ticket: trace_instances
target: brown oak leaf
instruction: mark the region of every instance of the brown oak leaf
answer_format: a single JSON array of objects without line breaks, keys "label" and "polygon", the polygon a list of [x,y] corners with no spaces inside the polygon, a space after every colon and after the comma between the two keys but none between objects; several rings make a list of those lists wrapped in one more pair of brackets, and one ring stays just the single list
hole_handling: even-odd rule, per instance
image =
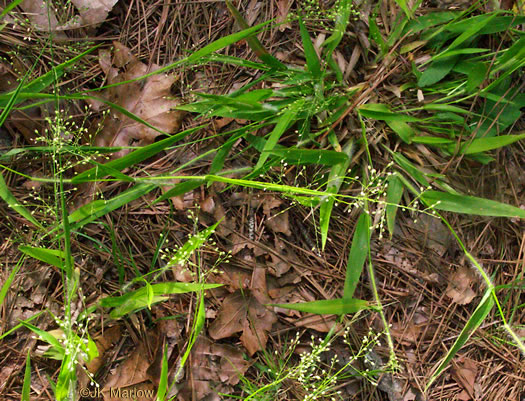
[{"label": "brown oak leaf", "polygon": [[209,327],[209,336],[215,340],[229,337],[238,332],[242,332],[240,339],[242,343],[246,348],[251,357],[258,350],[264,349],[268,338],[268,333],[277,319],[274,313],[266,308],[248,291],[237,291],[225,298],[220,309],[217,317]]}]

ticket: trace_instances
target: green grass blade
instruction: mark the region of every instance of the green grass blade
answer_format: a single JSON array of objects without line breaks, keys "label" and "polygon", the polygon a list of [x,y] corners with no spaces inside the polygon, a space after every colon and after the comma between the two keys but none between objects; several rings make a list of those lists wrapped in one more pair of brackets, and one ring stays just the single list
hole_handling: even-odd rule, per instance
[{"label": "green grass blade", "polygon": [[[85,56],[97,49],[101,46],[101,44],[92,47],[80,54],[65,62],[60,64],[49,71],[23,86],[19,86],[16,91],[0,95],[0,107],[7,107],[8,104],[12,96],[17,92],[21,92],[33,94],[37,94],[50,86],[53,82],[64,74],[66,69],[72,66]],[[13,104],[17,104],[26,99],[26,95],[18,98]]]},{"label": "green grass blade", "polygon": [[294,165],[313,164],[318,164],[332,166],[342,163],[348,162],[348,156],[344,153],[330,150],[310,149],[285,148],[283,149],[274,149],[266,152],[278,157],[286,163]]},{"label": "green grass blade", "polygon": [[[251,35],[246,37],[246,41],[252,50],[261,60],[272,68],[279,70],[285,70],[288,68],[269,53],[264,47],[255,35]],[[242,29],[246,30],[249,26],[244,18],[230,0],[225,0],[228,8],[231,13],[236,21]]]},{"label": "green grass blade", "polygon": [[51,334],[25,321],[21,321],[21,324],[28,329],[34,332],[38,336],[40,340],[44,341],[51,345],[62,357],[65,355],[65,350],[61,343]]},{"label": "green grass blade", "polygon": [[415,135],[414,131],[406,122],[402,121],[397,121],[393,120],[391,121],[387,121],[388,126],[402,139],[405,143],[410,144],[412,143],[412,139]]},{"label": "green grass blade", "polygon": [[309,34],[301,18],[299,19],[300,32],[305,56],[308,69],[312,74],[313,77],[317,79],[321,78],[321,66],[319,58],[315,50],[313,43]]},{"label": "green grass blade", "polygon": [[157,185],[138,184],[126,190],[109,200],[97,199],[81,207],[70,214],[69,219],[71,226],[71,230],[77,230],[83,226],[94,221],[100,217],[123,206],[136,199],[147,194],[157,187]]},{"label": "green grass blade", "polygon": [[420,121],[420,119],[403,114],[396,113],[391,111],[386,105],[382,104],[375,104],[374,103],[361,105],[358,110],[361,115],[365,117],[383,121],[388,122],[416,122]]},{"label": "green grass blade", "polygon": [[332,194],[332,195],[321,200],[320,211],[321,248],[323,250],[324,250],[328,236],[329,224],[335,200],[334,195],[338,193],[351,161],[351,157],[354,149],[353,142],[349,140],[342,152],[348,156],[346,161],[332,167],[328,179],[326,191]]},{"label": "green grass blade", "polygon": [[394,233],[395,223],[395,219],[398,208],[398,206],[402,196],[404,188],[402,180],[399,177],[397,173],[390,176],[388,180],[388,185],[386,201],[387,203],[386,210],[386,214],[387,226],[391,240]]},{"label": "green grass blade", "polygon": [[174,187],[169,190],[165,192],[152,203],[154,204],[163,201],[172,197],[183,195],[192,190],[196,189],[204,183],[204,180],[189,180],[191,181],[186,181],[175,185]]},{"label": "green grass blade", "polygon": [[[5,282],[4,282],[0,291],[0,309],[2,306],[4,301],[7,294],[16,275],[20,269],[24,258],[20,258],[22,259],[19,259],[15,267],[11,272]],[[1,336],[0,339],[1,341]]]},{"label": "green grass blade", "polygon": [[180,361],[180,365],[177,372],[176,371],[175,378],[177,379],[182,371],[193,347],[199,335],[202,331],[204,327],[205,323],[205,311],[204,294],[201,292],[199,303],[199,305],[196,312],[194,321],[187,347]]},{"label": "green grass blade", "polygon": [[13,9],[20,4],[23,0],[14,0],[5,7],[0,14],[0,18],[4,17],[6,15]]},{"label": "green grass blade", "polygon": [[430,64],[421,75],[418,80],[418,86],[423,87],[430,86],[440,81],[447,75],[451,72],[458,60],[461,57],[457,55],[434,61]]},{"label": "green grass blade", "polygon": [[0,173],[0,196],[7,204],[11,208],[35,226],[43,230],[43,227],[32,215],[15,197],[8,188],[6,183],[1,172]]},{"label": "green grass blade", "polygon": [[459,336],[451,348],[447,353],[443,361],[439,363],[426,386],[427,390],[431,385],[449,364],[458,351],[460,350],[474,332],[482,323],[490,312],[494,304],[493,294],[491,289],[487,289],[481,301],[461,332]]},{"label": "green grass blade", "polygon": [[369,253],[369,249],[371,233],[370,227],[371,225],[371,219],[368,213],[363,212],[359,217],[353,237],[347,264],[344,286],[343,299],[347,300],[351,300],[353,296],[362,273],[363,267]]},{"label": "green grass blade", "polygon": [[65,271],[65,263],[66,253],[60,250],[56,250],[36,247],[28,246],[19,246],[19,250],[25,254],[43,262],[49,264],[58,268]]},{"label": "green grass blade", "polygon": [[109,170],[100,169],[99,167],[95,167],[77,175],[72,179],[72,183],[78,183],[97,180],[103,177],[108,171],[115,170],[119,171],[139,163],[155,155],[190,134],[203,127],[204,126],[199,126],[181,132],[154,143],[140,148],[120,158],[104,164],[103,166]]},{"label": "green grass blade", "polygon": [[517,217],[525,219],[525,210],[509,205],[495,201],[477,197],[454,194],[431,190],[422,193],[421,198],[428,206],[440,210],[458,213],[478,215],[482,216],[501,217]]},{"label": "green grass blade", "polygon": [[511,144],[520,140],[525,139],[525,133],[514,135],[502,135],[494,137],[484,138],[475,139],[461,146],[460,154],[466,154],[466,155],[483,152],[500,148]]},{"label": "green grass blade", "polygon": [[161,371],[159,381],[158,389],[156,399],[156,401],[165,401],[165,396],[167,392],[168,388],[168,355],[167,344],[165,344],[163,351],[163,355],[161,365]]},{"label": "green grass blade", "polygon": [[411,19],[413,16],[412,10],[410,8],[406,0],[395,0],[396,4],[401,8],[409,19]]},{"label": "green grass blade", "polygon": [[113,319],[116,319],[132,312],[145,308],[150,304],[154,304],[169,299],[163,295],[169,294],[182,294],[220,287],[224,284],[209,284],[191,283],[168,282],[150,285],[153,292],[153,299],[150,303],[150,298],[148,294],[148,289],[145,287],[127,293],[121,296],[111,297],[105,297],[100,302],[100,306],[108,308],[114,308],[110,314]]},{"label": "green grass blade", "polygon": [[298,111],[296,107],[290,107],[280,116],[278,121],[274,128],[271,132],[257,163],[253,169],[255,171],[259,170],[264,164],[270,155],[269,151],[273,150],[277,144],[280,138],[284,133],[290,126],[294,121]]},{"label": "green grass blade", "polygon": [[355,313],[365,309],[374,309],[367,301],[358,299],[333,299],[331,300],[324,300],[300,303],[284,304],[269,304],[270,306],[310,313],[319,314],[335,314],[339,315]]},{"label": "green grass blade", "polygon": [[339,4],[339,11],[336,16],[335,27],[333,31],[331,36],[326,39],[322,45],[324,52],[323,59],[327,62],[331,59],[333,52],[337,47],[343,38],[346,31],[347,26],[349,22],[350,15],[352,8],[352,0],[341,0]]},{"label": "green grass blade", "polygon": [[21,397],[21,401],[30,401],[31,379],[31,374],[30,355],[30,351],[28,348],[25,367],[23,385]]}]

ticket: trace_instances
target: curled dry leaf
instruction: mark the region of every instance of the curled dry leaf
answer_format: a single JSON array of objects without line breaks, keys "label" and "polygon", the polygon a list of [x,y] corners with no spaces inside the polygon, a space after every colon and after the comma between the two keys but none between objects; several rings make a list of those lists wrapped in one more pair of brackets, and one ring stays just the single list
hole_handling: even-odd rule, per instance
[{"label": "curled dry leaf", "polygon": [[449,279],[449,283],[446,291],[446,295],[451,298],[452,302],[457,303],[461,305],[465,305],[470,303],[477,294],[472,290],[471,286],[475,278],[471,270],[464,266],[461,266],[456,272],[452,273]]},{"label": "curled dry leaf", "polygon": [[264,349],[268,338],[268,333],[277,319],[274,313],[261,304],[249,291],[242,292],[237,290],[236,292],[226,297],[222,304],[217,317],[209,328],[209,334],[212,339],[216,340],[229,337],[238,332],[242,332],[240,340],[247,350],[250,356],[259,350]]},{"label": "curled dry leaf", "polygon": [[97,25],[101,23],[105,20],[109,13],[118,1],[119,0],[70,0],[76,7],[80,15],[81,23],[84,25]]},{"label": "curled dry leaf", "polygon": [[[156,74],[145,79],[109,88],[102,92],[102,98],[120,106],[160,130],[168,134],[177,131],[181,126],[182,112],[172,110],[179,103],[171,95],[170,88],[176,80],[175,76],[163,74]],[[95,137],[95,146],[143,146],[153,143],[159,132],[136,121],[113,109],[104,122],[104,128]],[[114,50],[113,58],[109,67],[108,53],[103,51],[100,55],[100,65],[107,71],[108,85],[138,78],[159,68],[157,65],[147,66],[131,54],[130,50],[118,42],[114,42]],[[114,154],[113,158],[118,158],[129,152],[129,150],[123,150]],[[101,102],[93,102],[92,106],[97,110],[101,107]],[[119,72],[119,68],[124,68],[125,72]]]},{"label": "curled dry leaf", "polygon": [[463,358],[452,370],[452,376],[456,381],[464,390],[458,395],[458,399],[465,401],[468,401],[475,398],[475,389],[476,379],[478,367],[475,361],[469,358]]},{"label": "curled dry leaf", "polygon": [[[108,379],[102,391],[103,396],[105,401],[115,401],[125,399],[131,399],[139,401],[153,400],[156,393],[152,378],[152,371],[157,371],[156,366],[161,359],[158,358],[158,350],[163,348],[157,332],[151,332],[145,337],[151,340],[150,349],[157,353],[148,358],[148,347],[143,343],[138,344],[125,361],[117,367]],[[116,393],[115,389],[119,389],[121,391]]]},{"label": "curled dry leaf", "polygon": [[266,226],[275,233],[279,232],[285,234],[286,236],[290,236],[292,234],[290,229],[289,220],[289,216],[288,211],[283,211],[285,212],[280,212],[270,217],[266,221]]}]

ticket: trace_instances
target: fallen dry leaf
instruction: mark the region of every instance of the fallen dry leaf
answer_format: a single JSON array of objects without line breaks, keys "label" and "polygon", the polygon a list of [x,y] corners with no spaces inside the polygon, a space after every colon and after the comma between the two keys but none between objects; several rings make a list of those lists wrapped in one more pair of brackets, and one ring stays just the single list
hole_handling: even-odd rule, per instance
[{"label": "fallen dry leaf", "polygon": [[81,23],[84,25],[97,25],[103,22],[106,18],[118,0],[70,0],[76,7],[80,15]]},{"label": "fallen dry leaf", "polygon": [[265,223],[268,228],[274,232],[277,233],[277,232],[285,234],[286,236],[290,236],[292,234],[290,228],[289,221],[289,217],[288,210],[284,212],[280,212],[268,218]]},{"label": "fallen dry leaf", "polygon": [[[158,333],[152,331],[145,337],[152,341],[150,346],[157,354],[148,358],[148,350],[146,344],[140,343],[134,349],[124,362],[115,369],[108,379],[102,391],[103,396],[105,401],[115,401],[125,399],[131,399],[139,401],[153,400],[156,393],[152,378],[152,372],[157,370],[153,365],[158,362],[158,349],[162,347],[162,341],[160,341]],[[116,393],[114,389],[120,389],[120,393]]]},{"label": "fallen dry leaf", "polygon": [[456,381],[463,389],[462,393],[458,394],[458,398],[464,401],[468,401],[474,398],[474,390],[478,368],[478,367],[475,361],[469,358],[464,357],[462,360],[457,363],[452,370],[452,375]]},{"label": "fallen dry leaf", "polygon": [[471,285],[474,280],[474,276],[470,269],[462,265],[456,272],[452,273],[449,279],[449,283],[446,291],[446,295],[451,298],[452,302],[462,305],[470,303],[477,294],[472,290]]},{"label": "fallen dry leaf", "polygon": [[[102,92],[101,97],[122,107],[158,129],[167,133],[173,133],[180,128],[182,113],[171,109],[179,104],[171,95],[170,89],[176,79],[173,75],[157,74],[146,79],[109,88]],[[143,146],[153,143],[159,132],[136,121],[113,109],[104,122],[104,128],[96,135],[95,146]],[[148,66],[138,60],[131,54],[130,50],[118,42],[114,42],[114,52],[112,62],[112,66],[108,68],[107,53],[101,53],[101,66],[107,70],[108,84],[113,84],[137,78],[158,69],[157,65]],[[119,158],[130,151],[124,150],[114,154],[113,158]],[[101,102],[93,102],[92,106],[97,110],[101,107]],[[126,72],[119,72],[119,68],[124,68]]]},{"label": "fallen dry leaf", "polygon": [[278,29],[282,32],[287,29],[291,29],[291,26],[289,22],[285,22],[289,14],[289,11],[292,4],[293,0],[278,0],[277,3],[277,23],[280,24]]},{"label": "fallen dry leaf", "polygon": [[115,343],[121,338],[120,326],[114,326],[108,329],[107,329],[99,336],[94,339],[98,352],[99,356],[95,358],[90,362],[86,363],[86,367],[91,374],[95,374],[99,369],[103,365],[105,357],[105,352]]},{"label": "fallen dry leaf", "polygon": [[246,348],[250,356],[259,350],[264,349],[268,338],[268,333],[277,319],[274,313],[265,307],[248,291],[237,291],[225,298],[222,304],[217,317],[209,327],[209,333],[210,337],[216,340],[229,337],[238,332],[242,332],[240,339],[242,343]]}]

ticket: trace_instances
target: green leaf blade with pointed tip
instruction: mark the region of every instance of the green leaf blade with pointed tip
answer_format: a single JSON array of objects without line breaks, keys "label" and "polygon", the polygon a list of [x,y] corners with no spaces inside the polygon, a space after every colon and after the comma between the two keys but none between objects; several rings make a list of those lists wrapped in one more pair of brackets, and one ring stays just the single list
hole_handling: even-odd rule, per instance
[{"label": "green leaf blade with pointed tip", "polygon": [[367,309],[373,309],[373,308],[368,301],[357,299],[335,299],[331,300],[324,300],[300,303],[284,304],[269,304],[269,305],[286,309],[295,310],[308,313],[321,314],[331,314],[340,315],[354,313]]}]

